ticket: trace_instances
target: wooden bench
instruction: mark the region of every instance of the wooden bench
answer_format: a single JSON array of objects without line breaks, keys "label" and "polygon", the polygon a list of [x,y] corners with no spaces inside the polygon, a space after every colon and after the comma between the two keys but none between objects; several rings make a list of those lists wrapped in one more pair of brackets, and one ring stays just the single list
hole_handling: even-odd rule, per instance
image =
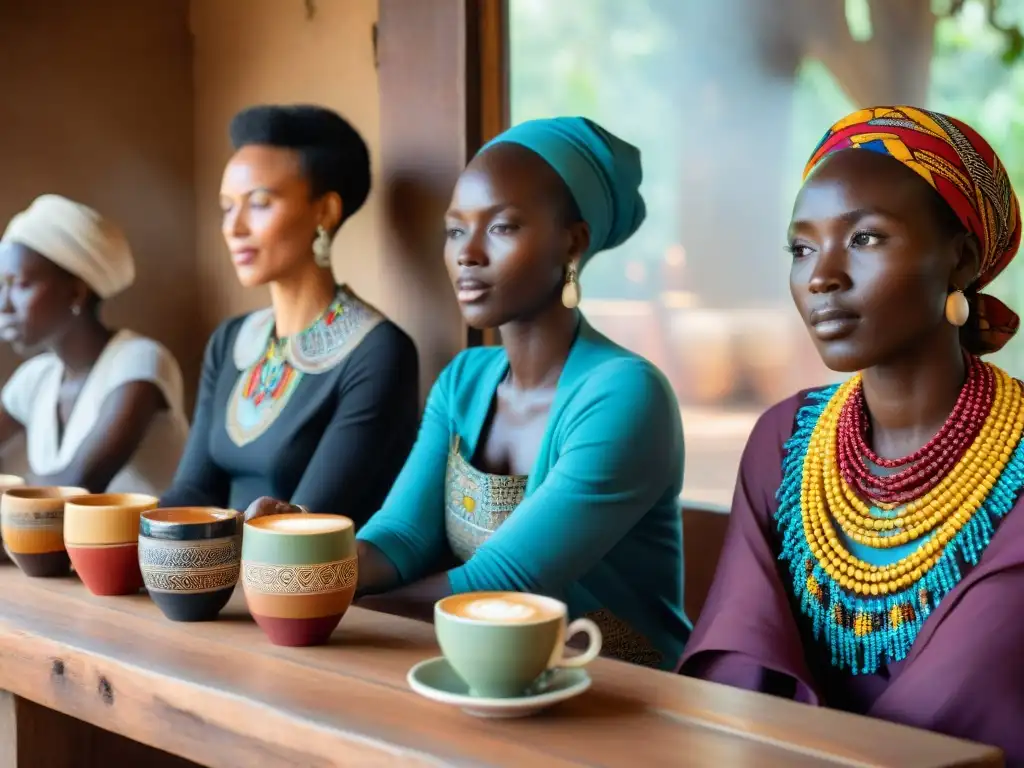
[{"label": "wooden bench", "polygon": [[685,580],[685,609],[691,621],[696,622],[710,589],[724,541],[729,518],[728,509],[718,506],[684,501],[682,510]]}]

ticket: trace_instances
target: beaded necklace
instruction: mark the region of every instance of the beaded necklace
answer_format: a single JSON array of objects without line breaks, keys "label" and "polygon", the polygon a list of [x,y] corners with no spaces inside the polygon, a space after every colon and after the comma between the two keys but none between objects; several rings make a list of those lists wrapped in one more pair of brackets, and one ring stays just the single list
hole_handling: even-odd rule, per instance
[{"label": "beaded necklace", "polygon": [[[992,371],[975,356],[966,357],[967,378],[950,415],[938,433],[924,446],[907,457],[893,460],[878,456],[868,445],[869,426],[862,386],[858,385],[844,404],[839,419],[837,442],[837,454],[840,470],[846,483],[852,487],[859,497],[873,501],[880,507],[890,509],[924,495],[948,474],[968,449],[979,433],[992,406],[995,377]],[[872,473],[869,463],[884,470],[900,470],[890,475]]]},{"label": "beaded necklace", "polygon": [[[259,342],[260,346],[254,348],[251,362],[245,362],[228,403],[225,419],[227,434],[237,446],[242,447],[259,438],[272,426],[288,404],[306,373],[317,373],[317,368],[300,364],[310,358],[309,349],[317,350],[324,345],[324,338],[339,339],[332,349],[337,357],[358,341],[361,336],[348,327],[353,321],[352,315],[361,319],[365,313],[346,311],[353,305],[351,297],[340,289],[334,300],[310,326],[291,337],[279,338],[273,331],[273,316],[269,312],[265,320],[270,323],[261,339],[244,323],[236,340],[236,365],[238,361],[238,344],[248,348],[246,341]],[[264,325],[264,319],[255,314],[246,321],[258,329]],[[372,327],[372,323],[362,323],[367,327]]]},{"label": "beaded necklace", "polygon": [[302,347],[307,340],[319,339],[323,328],[330,328],[343,310],[342,299],[337,295],[331,305],[324,310],[311,325],[299,332],[294,338],[278,338],[275,333],[268,341],[266,350],[261,360],[252,368],[242,393],[243,398],[251,401],[255,406],[259,406],[268,398],[275,400],[290,391],[290,387],[297,383],[302,374],[291,365],[286,358],[287,346],[294,343]]},{"label": "beaded necklace", "polygon": [[[794,434],[786,444],[776,521],[782,540],[780,559],[788,563],[795,595],[815,637],[830,646],[832,666],[859,674],[872,674],[885,664],[905,659],[926,617],[959,582],[965,568],[977,564],[1000,520],[1011,510],[1024,485],[1024,397],[1019,383],[999,368],[972,360],[963,397],[936,439],[907,459],[890,462],[892,466],[910,465],[904,479],[920,475],[913,484],[905,480],[898,496],[879,504],[860,488],[861,476],[849,463],[879,458],[865,451],[852,458],[849,442],[858,436],[840,433],[859,423],[847,409],[863,407],[860,375],[843,384],[809,393],[807,404],[798,412]],[[910,554],[887,566],[873,565],[853,555],[841,541],[836,526],[850,541],[884,549],[920,542]],[[966,442],[955,434],[956,425],[970,436]],[[976,422],[962,414],[980,412]],[[923,473],[915,462],[927,459]],[[871,478],[872,488],[886,485]],[[914,498],[906,498],[906,490],[913,489]]]}]

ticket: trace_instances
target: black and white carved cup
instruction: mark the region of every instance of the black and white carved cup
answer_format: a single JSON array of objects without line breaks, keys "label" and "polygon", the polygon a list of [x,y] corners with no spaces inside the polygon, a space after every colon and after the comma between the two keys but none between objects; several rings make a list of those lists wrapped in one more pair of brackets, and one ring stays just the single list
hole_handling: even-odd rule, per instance
[{"label": "black and white carved cup", "polygon": [[242,516],[236,511],[211,508],[190,507],[157,509],[144,513],[140,520],[139,555],[140,567],[147,592],[167,618],[174,621],[207,621],[215,619],[229,600],[239,577],[241,553]]}]

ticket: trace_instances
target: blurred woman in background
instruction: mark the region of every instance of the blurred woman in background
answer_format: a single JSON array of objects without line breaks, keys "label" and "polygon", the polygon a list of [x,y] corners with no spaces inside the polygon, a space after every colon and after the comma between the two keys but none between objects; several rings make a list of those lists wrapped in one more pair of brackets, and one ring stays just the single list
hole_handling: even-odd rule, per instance
[{"label": "blurred woman in background", "polygon": [[135,280],[135,267],[129,244],[120,228],[89,207],[56,195],[44,195],[12,220],[0,240],[0,337],[22,355],[38,354],[21,365],[4,386],[0,398],[0,445],[25,431],[28,463],[33,484],[85,487],[94,492],[138,492],[158,495],[169,486],[188,433],[180,368],[171,354],[160,344],[127,330],[113,331],[100,320],[100,303],[128,289]]},{"label": "blurred woman in background", "polygon": [[369,193],[371,176],[368,148],[354,128],[336,113],[316,106],[261,106],[244,110],[231,121],[230,136],[235,151],[224,170],[221,188],[222,232],[239,280],[244,287],[269,286],[271,307],[226,321],[215,331],[207,347],[190,439],[172,488],[162,498],[163,506],[210,505],[243,509],[259,496],[272,495],[317,512],[342,513],[362,524],[381,504],[414,442],[418,418],[418,356],[410,338],[346,286],[337,284],[331,269],[331,242],[342,224],[362,207]]}]

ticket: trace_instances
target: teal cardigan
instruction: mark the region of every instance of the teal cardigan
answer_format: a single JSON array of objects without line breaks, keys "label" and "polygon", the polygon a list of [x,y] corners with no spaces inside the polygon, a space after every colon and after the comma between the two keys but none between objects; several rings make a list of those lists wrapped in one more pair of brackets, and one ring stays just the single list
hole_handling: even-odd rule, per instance
[{"label": "teal cardigan", "polygon": [[[548,425],[521,504],[468,562],[447,572],[453,593],[483,590],[512,590],[550,595],[565,600],[573,617],[604,608],[645,636],[662,654],[667,669],[679,658],[691,628],[683,610],[683,555],[679,497],[683,478],[684,448],[680,414],[674,394],[660,371],[648,361],[620,347],[582,322],[560,377]],[[454,435],[459,435],[467,459],[476,456],[499,384],[507,375],[508,359],[502,346],[471,348],[460,353],[441,374],[429,396],[417,443],[382,507],[359,533],[359,538],[374,545],[394,564],[404,585],[427,576],[448,551],[444,518],[447,459]]]}]

